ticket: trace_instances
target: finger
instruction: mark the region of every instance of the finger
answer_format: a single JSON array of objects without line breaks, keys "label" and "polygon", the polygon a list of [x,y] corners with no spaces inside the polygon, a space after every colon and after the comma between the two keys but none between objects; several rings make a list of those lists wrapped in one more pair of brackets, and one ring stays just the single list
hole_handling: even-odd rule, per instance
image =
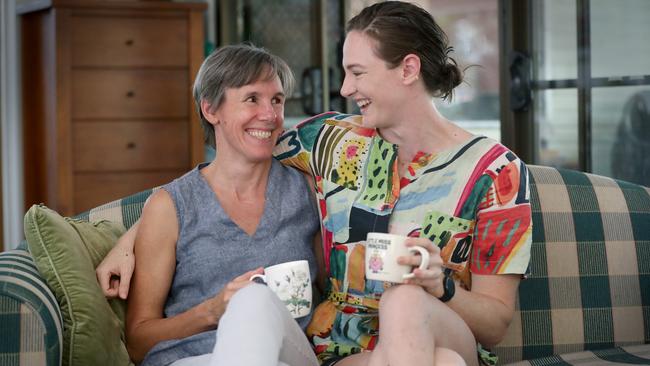
[{"label": "finger", "polygon": [[113,290],[117,291],[119,288],[119,286],[120,280],[118,276],[112,276],[110,280],[110,286],[109,290]]},{"label": "finger", "polygon": [[261,267],[258,268],[250,271],[249,271],[233,279],[233,281],[241,282],[242,281],[249,281],[250,277],[251,277],[256,274],[263,274],[265,270]]},{"label": "finger", "polygon": [[[413,267],[419,267],[422,261],[422,257],[418,254],[410,256],[401,256],[397,258],[397,263],[401,265],[407,265]],[[429,269],[440,269],[440,270],[444,267],[444,263],[442,259],[439,255],[432,255],[429,260],[429,262],[426,268]]]},{"label": "finger", "polygon": [[[417,263],[418,266],[421,262],[421,256],[419,252],[414,252],[408,255],[398,257],[398,264],[403,264]],[[439,252],[437,253],[429,253],[429,266],[438,265],[442,265],[443,263],[442,257],[441,257]],[[405,263],[400,263],[400,259],[402,259]]]},{"label": "finger", "polygon": [[130,285],[131,278],[133,271],[132,269],[127,269],[123,268],[121,272],[122,272],[120,277],[119,286],[119,297],[124,300],[126,300],[128,296]]},{"label": "finger", "polygon": [[435,253],[440,251],[439,247],[438,247],[432,243],[429,239],[425,238],[408,238],[405,242],[406,247],[420,246],[426,249],[431,253]]},{"label": "finger", "polygon": [[232,286],[225,292],[224,296],[224,300],[227,304],[233,296],[241,289],[254,283],[255,282],[248,281],[244,281],[246,282],[240,282],[234,283],[233,281],[233,286]]},{"label": "finger", "polygon": [[414,254],[416,255],[405,256],[401,256],[397,258],[397,263],[401,265],[406,265],[415,267],[420,265],[422,257],[418,254]]},{"label": "finger", "polygon": [[414,278],[416,279],[425,281],[430,280],[439,280],[442,276],[442,272],[441,268],[436,268],[430,269],[432,268],[424,270],[418,269],[413,270]]},{"label": "finger", "polygon": [[224,301],[228,302],[233,295],[238,291],[244,287],[245,287],[253,283],[253,282],[247,280],[245,281],[239,281],[233,280],[226,285],[224,291]]},{"label": "finger", "polygon": [[108,288],[103,290],[105,297],[112,299],[117,298],[119,295],[118,291],[119,285],[119,277],[113,276],[112,275],[109,281],[109,286]]},{"label": "finger", "polygon": [[111,273],[98,268],[96,271],[97,280],[98,280],[100,287],[105,296],[108,296],[108,292],[110,289],[110,281]]},{"label": "finger", "polygon": [[424,288],[430,292],[435,291],[442,286],[441,276],[433,273],[425,274],[427,275],[421,273],[417,274],[414,272],[415,277],[410,278],[404,281],[404,283],[416,285],[420,286]]},{"label": "finger", "polygon": [[118,297],[118,289],[116,288],[112,288],[105,291],[104,292],[104,296],[108,299],[114,299]]}]

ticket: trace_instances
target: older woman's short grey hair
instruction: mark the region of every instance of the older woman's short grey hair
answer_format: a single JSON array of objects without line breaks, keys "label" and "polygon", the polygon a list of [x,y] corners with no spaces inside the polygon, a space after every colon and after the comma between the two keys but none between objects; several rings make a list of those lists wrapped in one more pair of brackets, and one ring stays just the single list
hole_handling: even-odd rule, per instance
[{"label": "older woman's short grey hair", "polygon": [[268,80],[278,75],[286,96],[290,96],[295,82],[292,72],[286,63],[280,58],[270,53],[265,49],[250,45],[231,45],[218,48],[205,59],[198,72],[193,87],[193,95],[196,107],[200,117],[205,136],[205,142],[214,148],[215,144],[214,126],[207,121],[201,110],[201,101],[205,100],[209,103],[212,111],[216,110],[223,103],[226,89],[231,88],[238,88],[262,80]]}]

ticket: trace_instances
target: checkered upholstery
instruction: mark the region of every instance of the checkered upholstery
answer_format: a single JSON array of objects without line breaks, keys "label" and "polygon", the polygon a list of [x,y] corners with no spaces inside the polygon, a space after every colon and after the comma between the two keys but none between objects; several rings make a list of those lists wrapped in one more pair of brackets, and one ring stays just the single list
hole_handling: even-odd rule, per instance
[{"label": "checkered upholstery", "polygon": [[[600,176],[565,170],[531,166],[531,200],[534,224],[530,275],[520,286],[517,311],[507,336],[495,351],[503,362],[537,359],[531,365],[604,364],[617,360],[635,364],[650,364],[650,300],[650,191],[646,188]],[[639,347],[619,347],[644,344]]]},{"label": "checkered upholstery", "polygon": [[[15,250],[0,253],[0,366],[31,365],[61,365],[63,326],[61,313],[54,296],[38,272],[24,242]],[[130,227],[139,217],[144,203],[153,191],[149,190],[100,206],[77,216],[77,218],[88,220],[106,219],[122,223],[126,227]]]},{"label": "checkered upholstery", "polygon": [[40,276],[28,252],[24,250],[13,250],[0,254],[0,365],[59,365],[61,361],[62,327],[62,317],[54,296]]},{"label": "checkered upholstery", "polygon": [[[650,192],[647,188],[594,175],[539,166],[529,166],[531,177],[531,201],[534,221],[531,272],[530,277],[521,284],[517,311],[507,336],[495,351],[500,357],[500,363],[513,363],[517,365],[583,365],[650,364]],[[0,365],[32,365],[36,364],[59,365],[61,361],[61,318],[53,296],[36,271],[29,255],[24,249],[0,253]],[[138,219],[145,200],[153,192],[149,190],[96,208],[78,216],[87,220],[107,219],[121,222],[128,228]]]}]

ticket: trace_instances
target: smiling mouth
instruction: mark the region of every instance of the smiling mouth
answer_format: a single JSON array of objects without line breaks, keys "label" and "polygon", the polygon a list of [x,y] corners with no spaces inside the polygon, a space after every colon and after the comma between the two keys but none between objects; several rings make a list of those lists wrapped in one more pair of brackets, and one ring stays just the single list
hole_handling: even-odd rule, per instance
[{"label": "smiling mouth", "polygon": [[248,130],[245,132],[251,136],[261,140],[265,140],[270,138],[272,134],[272,132],[271,131],[257,130]]},{"label": "smiling mouth", "polygon": [[368,107],[371,103],[372,102],[368,99],[363,99],[361,100],[357,100],[356,102],[359,108],[362,110]]}]

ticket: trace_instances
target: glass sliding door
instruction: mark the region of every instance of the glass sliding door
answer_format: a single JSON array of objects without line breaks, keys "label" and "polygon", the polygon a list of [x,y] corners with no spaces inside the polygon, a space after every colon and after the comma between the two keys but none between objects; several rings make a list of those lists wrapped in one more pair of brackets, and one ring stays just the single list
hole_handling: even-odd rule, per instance
[{"label": "glass sliding door", "polygon": [[[650,0],[560,0],[528,1],[502,0],[501,4],[507,25],[502,34],[505,41],[504,54],[522,53],[530,57],[529,81],[531,100],[524,113],[515,111],[511,115],[513,128],[507,132],[510,138],[523,139],[534,147],[526,158],[529,163],[572,168],[622,179],[650,186],[650,161],[644,157],[650,156],[650,44],[647,40],[647,21],[650,17]],[[515,133],[516,126],[526,126],[527,134]],[[510,86],[516,85],[511,78]],[[517,38],[518,33],[526,36]]]},{"label": "glass sliding door", "polygon": [[650,0],[619,0],[615,2],[604,0],[591,0],[589,8],[590,27],[591,31],[592,113],[591,159],[593,172],[618,178],[650,186],[650,106],[650,42],[647,22],[650,17]]},{"label": "glass sliding door", "polygon": [[533,78],[535,82],[532,97],[535,115],[533,130],[536,134],[535,141],[535,155],[538,164],[572,168],[579,168],[579,148],[577,142],[579,138],[577,80],[578,76],[577,53],[576,5],[575,0],[555,0],[551,1],[533,1],[532,26],[533,30],[532,59]]}]

